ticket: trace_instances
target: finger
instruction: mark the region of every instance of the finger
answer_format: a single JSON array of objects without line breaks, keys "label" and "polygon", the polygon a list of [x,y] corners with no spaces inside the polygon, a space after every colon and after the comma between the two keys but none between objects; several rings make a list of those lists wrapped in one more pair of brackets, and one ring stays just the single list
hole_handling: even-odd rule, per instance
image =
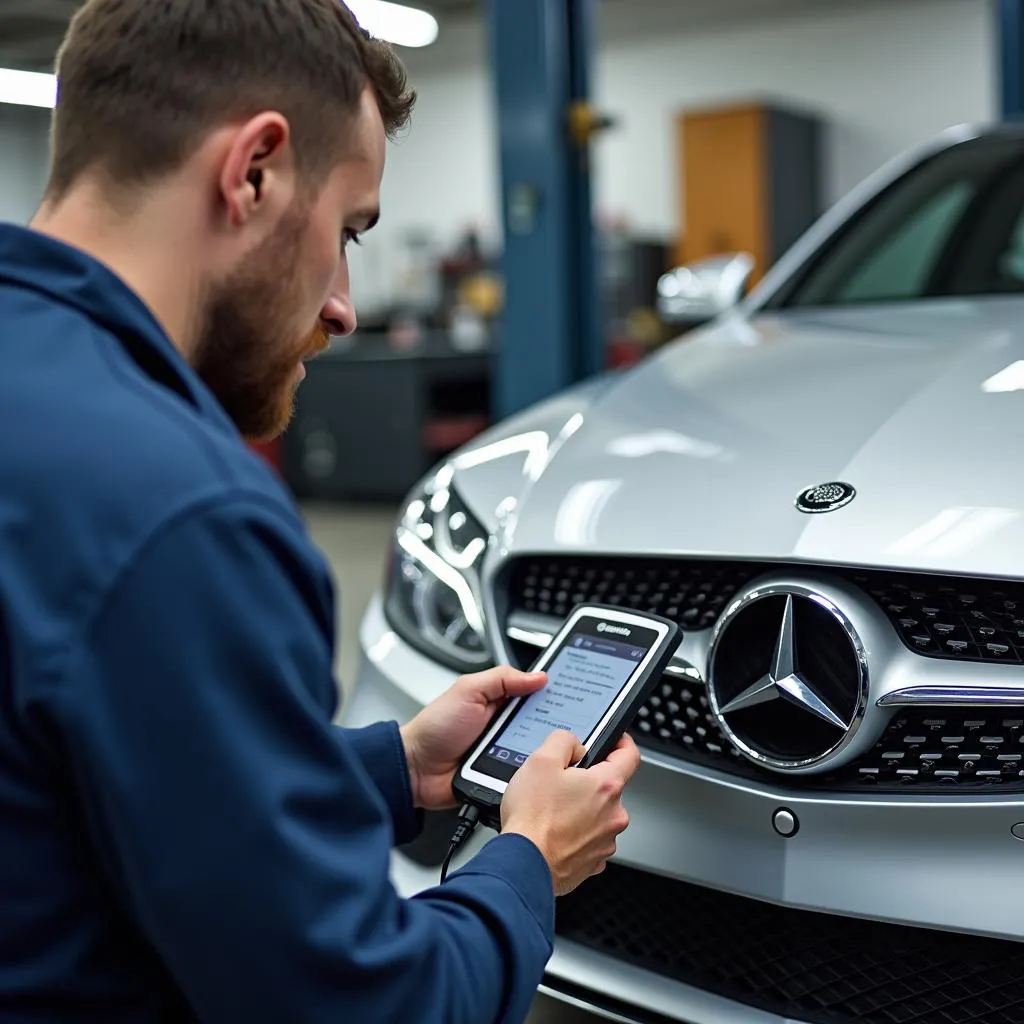
[{"label": "finger", "polygon": [[627,734],[622,737],[617,745],[607,757],[604,763],[609,765],[626,781],[632,778],[640,766],[641,760],[640,752],[632,738]]},{"label": "finger", "polygon": [[464,676],[461,681],[462,686],[474,695],[481,697],[489,703],[498,702],[512,697],[528,695],[542,688],[547,683],[547,675],[543,673],[526,673],[505,664],[482,672]]},{"label": "finger", "polygon": [[585,755],[585,749],[577,738],[570,732],[566,730],[557,730],[548,736],[544,742],[537,750],[534,755],[552,759],[560,763],[563,768],[567,768],[581,760]]}]

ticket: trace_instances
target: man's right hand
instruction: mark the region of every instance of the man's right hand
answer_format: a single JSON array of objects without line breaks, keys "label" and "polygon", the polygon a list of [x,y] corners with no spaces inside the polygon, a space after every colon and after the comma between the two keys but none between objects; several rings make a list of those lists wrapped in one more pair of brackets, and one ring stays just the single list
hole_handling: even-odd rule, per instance
[{"label": "man's right hand", "polygon": [[626,829],[629,819],[621,799],[623,789],[640,765],[640,753],[631,738],[625,735],[606,760],[587,769],[569,767],[584,758],[585,750],[576,738],[566,730],[552,734],[516,772],[504,795],[501,806],[502,832],[523,835],[537,846],[551,869],[556,897],[570,892],[590,876],[601,873],[616,848],[616,837]]}]

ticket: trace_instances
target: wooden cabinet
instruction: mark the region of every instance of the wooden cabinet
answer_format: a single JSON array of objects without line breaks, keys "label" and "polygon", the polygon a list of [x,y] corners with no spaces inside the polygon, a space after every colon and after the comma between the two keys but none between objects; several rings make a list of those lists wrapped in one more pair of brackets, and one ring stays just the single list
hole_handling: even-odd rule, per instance
[{"label": "wooden cabinet", "polygon": [[682,263],[731,252],[746,251],[756,257],[755,281],[766,271],[822,212],[821,124],[816,118],[771,106],[750,104],[681,113],[677,116],[677,140],[681,219],[676,261]]}]

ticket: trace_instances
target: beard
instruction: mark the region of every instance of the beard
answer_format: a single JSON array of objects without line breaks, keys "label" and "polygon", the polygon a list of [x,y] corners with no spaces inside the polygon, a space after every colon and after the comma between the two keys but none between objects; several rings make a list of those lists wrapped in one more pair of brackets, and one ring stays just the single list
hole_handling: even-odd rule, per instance
[{"label": "beard", "polygon": [[247,257],[244,266],[214,288],[208,296],[193,363],[196,372],[212,392],[245,439],[252,441],[268,441],[282,434],[293,416],[298,367],[302,360],[327,348],[330,334],[321,323],[298,341],[294,336],[294,315],[300,304],[299,256],[308,219],[306,211],[297,210],[284,221],[277,232]]}]

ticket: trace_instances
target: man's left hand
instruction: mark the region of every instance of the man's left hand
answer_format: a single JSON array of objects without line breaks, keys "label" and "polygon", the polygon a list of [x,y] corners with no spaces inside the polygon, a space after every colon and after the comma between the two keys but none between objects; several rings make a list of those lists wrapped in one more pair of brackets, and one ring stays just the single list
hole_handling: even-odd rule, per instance
[{"label": "man's left hand", "polygon": [[548,679],[544,673],[527,674],[507,666],[500,666],[480,673],[460,677],[452,687],[426,707],[400,730],[409,766],[415,806],[419,808],[438,810],[455,806],[452,784],[454,772],[471,745],[482,733],[496,712],[509,698],[527,695],[543,687]]}]

